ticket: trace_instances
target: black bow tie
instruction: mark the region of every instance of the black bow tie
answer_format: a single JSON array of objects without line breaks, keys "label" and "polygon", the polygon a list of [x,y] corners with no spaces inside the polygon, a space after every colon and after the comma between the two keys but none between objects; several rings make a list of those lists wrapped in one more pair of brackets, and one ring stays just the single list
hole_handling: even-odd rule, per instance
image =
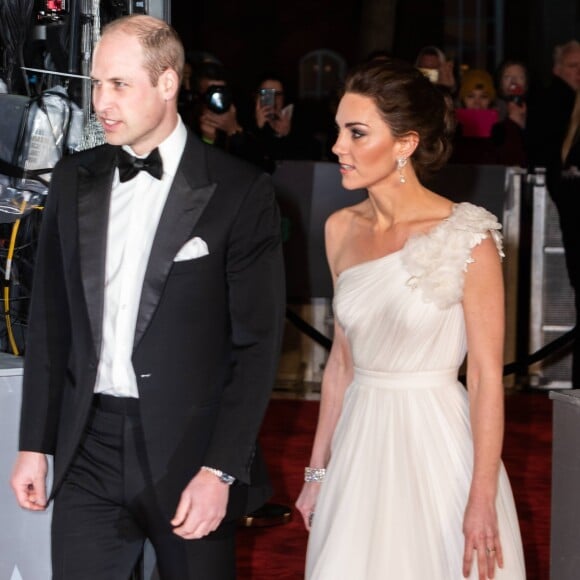
[{"label": "black bow tie", "polygon": [[130,154],[121,148],[118,153],[118,161],[119,177],[121,182],[125,182],[133,178],[142,170],[149,172],[155,179],[161,179],[163,174],[162,161],[159,151],[156,147],[146,158],[139,158]]}]

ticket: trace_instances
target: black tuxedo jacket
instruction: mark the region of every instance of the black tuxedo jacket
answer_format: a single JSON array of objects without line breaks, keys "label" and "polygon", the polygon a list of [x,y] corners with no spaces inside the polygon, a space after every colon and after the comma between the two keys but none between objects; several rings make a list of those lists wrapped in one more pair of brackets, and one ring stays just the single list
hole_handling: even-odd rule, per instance
[{"label": "black tuxedo jacket", "polygon": [[[167,517],[173,516],[182,489],[203,464],[221,469],[240,480],[231,488],[229,514],[236,517],[262,504],[269,492],[266,479],[252,475],[266,472],[254,460],[259,429],[275,379],[284,321],[285,301],[279,215],[269,176],[188,134],[187,143],[156,232],[144,280],[135,332],[132,360],[137,379],[145,446],[156,490]],[[89,417],[101,345],[106,251],[116,251],[106,246],[109,205],[117,148],[105,145],[63,158],[54,169],[42,223],[35,270],[24,369],[20,449],[54,454],[53,498],[76,451]],[[173,261],[183,243],[197,235],[207,243],[209,255],[188,261]]]}]

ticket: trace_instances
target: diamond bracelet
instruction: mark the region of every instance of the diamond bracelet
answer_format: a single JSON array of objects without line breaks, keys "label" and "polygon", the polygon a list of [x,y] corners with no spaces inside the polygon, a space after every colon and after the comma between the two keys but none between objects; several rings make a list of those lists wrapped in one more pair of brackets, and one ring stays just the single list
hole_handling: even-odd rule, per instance
[{"label": "diamond bracelet", "polygon": [[324,468],[319,468],[305,467],[304,480],[306,482],[321,482],[325,479],[326,469]]}]

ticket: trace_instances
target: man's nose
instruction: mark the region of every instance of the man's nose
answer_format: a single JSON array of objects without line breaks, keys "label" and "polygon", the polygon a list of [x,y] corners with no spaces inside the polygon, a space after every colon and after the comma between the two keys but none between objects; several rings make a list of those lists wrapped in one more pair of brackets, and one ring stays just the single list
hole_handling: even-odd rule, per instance
[{"label": "man's nose", "polygon": [[102,114],[110,105],[110,97],[109,92],[102,88],[93,88],[92,98],[93,106],[95,111]]}]

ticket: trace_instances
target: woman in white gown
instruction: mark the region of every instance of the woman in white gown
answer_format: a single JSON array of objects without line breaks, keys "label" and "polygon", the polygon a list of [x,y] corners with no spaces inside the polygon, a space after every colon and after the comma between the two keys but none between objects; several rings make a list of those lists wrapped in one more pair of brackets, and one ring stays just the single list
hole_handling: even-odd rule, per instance
[{"label": "woman in white gown", "polygon": [[[526,579],[518,520],[510,485],[501,461],[503,434],[503,388],[502,379],[504,315],[500,225],[490,212],[468,203],[455,204],[425,188],[419,179],[441,167],[449,157],[452,116],[441,93],[414,67],[396,60],[362,64],[349,73],[336,115],[338,135],[333,151],[338,156],[343,185],[348,189],[367,188],[368,199],[330,215],[325,228],[327,257],[335,286],[335,335],[323,379],[319,419],[305,485],[296,503],[310,532],[306,566],[307,580],[392,580]],[[458,371],[467,353],[467,387],[458,382]]]}]

